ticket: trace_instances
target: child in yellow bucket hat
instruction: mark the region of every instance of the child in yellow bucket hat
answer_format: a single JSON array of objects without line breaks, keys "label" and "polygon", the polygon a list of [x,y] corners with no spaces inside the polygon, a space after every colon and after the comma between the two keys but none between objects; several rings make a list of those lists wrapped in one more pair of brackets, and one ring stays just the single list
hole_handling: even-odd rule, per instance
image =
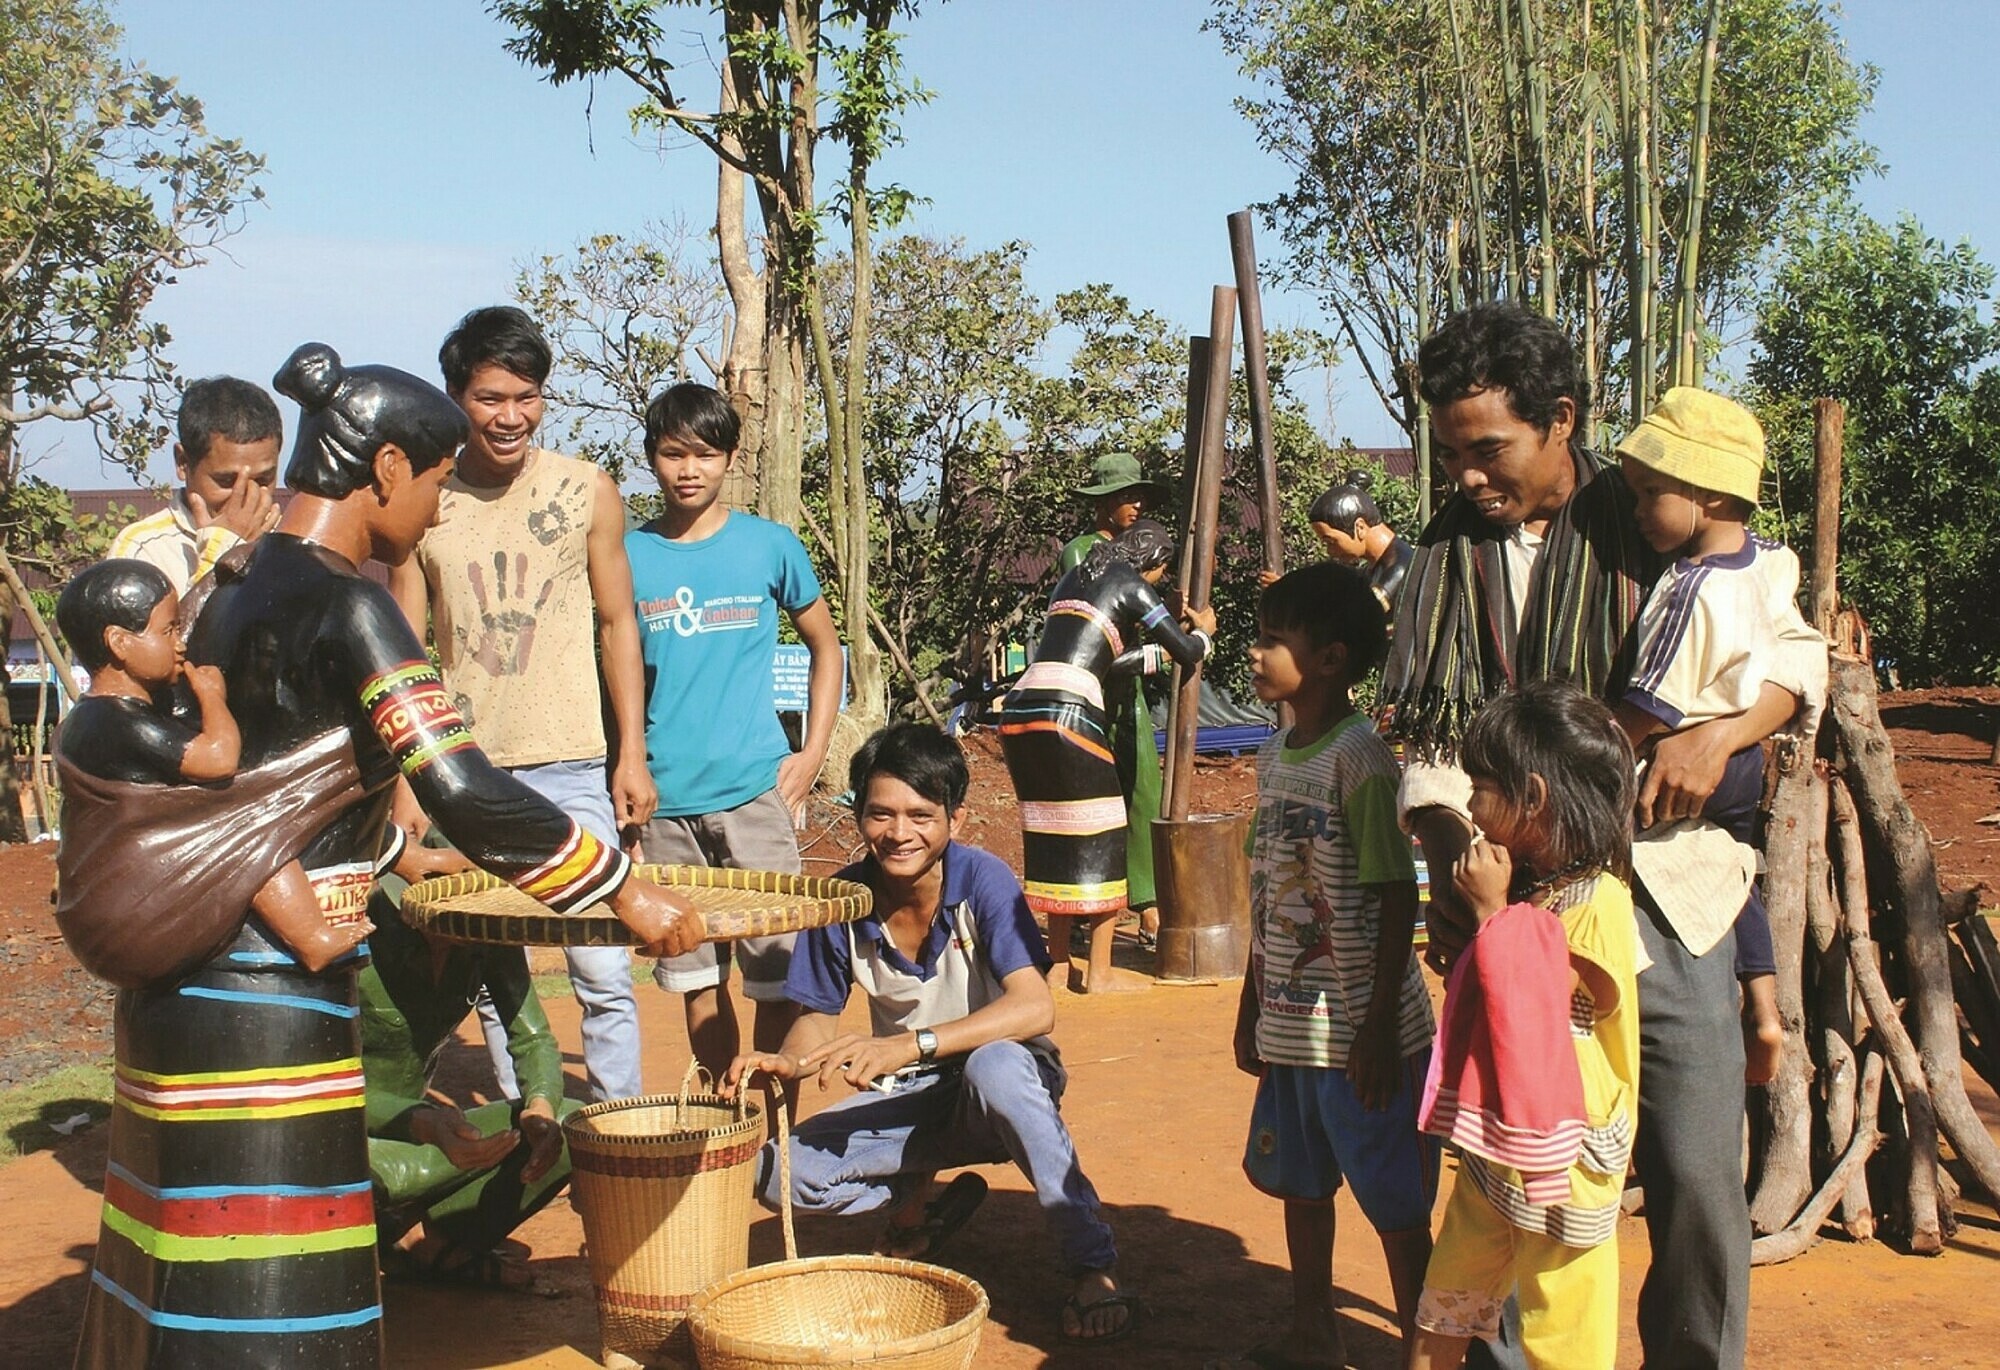
[{"label": "child in yellow bucket hat", "polygon": [[[1677,558],[1655,585],[1638,621],[1634,674],[1615,710],[1644,766],[1658,737],[1714,720],[1744,716],[1769,683],[1798,699],[1801,730],[1810,737],[1826,696],[1827,659],[1824,641],[1797,608],[1800,562],[1788,548],[1751,533],[1745,524],[1756,508],[1765,455],[1764,433],[1754,416],[1730,399],[1692,387],[1674,387],[1617,448],[1642,534],[1656,550]],[[1775,1076],[1784,1041],[1775,999],[1775,963],[1769,923],[1756,885],[1752,827],[1762,788],[1763,749],[1753,741],[1731,756],[1720,783],[1697,814],[1654,813],[1644,786],[1632,862],[1640,882],[1690,951],[1701,956],[1734,926],[1737,974],[1744,987],[1745,1079],[1764,1084]]]}]

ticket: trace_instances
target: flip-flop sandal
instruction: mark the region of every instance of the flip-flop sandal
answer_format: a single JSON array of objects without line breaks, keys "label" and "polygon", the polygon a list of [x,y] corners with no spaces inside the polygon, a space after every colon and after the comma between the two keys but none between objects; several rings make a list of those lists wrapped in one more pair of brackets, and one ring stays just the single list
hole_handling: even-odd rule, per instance
[{"label": "flip-flop sandal", "polygon": [[922,1261],[933,1259],[942,1246],[960,1229],[985,1200],[989,1187],[983,1176],[969,1171],[957,1175],[937,1197],[926,1204],[921,1223],[902,1227],[889,1225],[877,1247],[877,1253],[903,1259]]},{"label": "flip-flop sandal", "polygon": [[474,1252],[449,1244],[438,1249],[434,1257],[427,1261],[404,1250],[384,1254],[381,1262],[384,1276],[410,1282],[486,1289],[508,1293],[560,1296],[560,1291],[541,1285],[522,1259],[510,1259],[510,1254],[498,1249]]},{"label": "flip-flop sandal", "polygon": [[[1135,1332],[1141,1320],[1144,1305],[1136,1295],[1116,1292],[1085,1302],[1073,1293],[1065,1302],[1062,1311],[1075,1315],[1079,1330],[1073,1334],[1065,1324],[1059,1327],[1063,1338],[1072,1345],[1102,1346],[1120,1341]],[[1125,1309],[1125,1321],[1110,1332],[1093,1336],[1082,1330],[1086,1316],[1098,1309]]]},{"label": "flip-flop sandal", "polygon": [[1141,950],[1149,952],[1156,952],[1158,948],[1158,936],[1156,932],[1147,930],[1142,927],[1137,936],[1137,944]]}]

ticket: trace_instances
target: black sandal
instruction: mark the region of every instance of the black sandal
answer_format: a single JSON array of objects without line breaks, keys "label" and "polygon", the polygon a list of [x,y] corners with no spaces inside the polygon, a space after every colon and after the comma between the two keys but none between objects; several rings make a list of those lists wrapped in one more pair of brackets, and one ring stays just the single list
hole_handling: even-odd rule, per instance
[{"label": "black sandal", "polygon": [[877,1245],[876,1254],[917,1261],[930,1260],[984,1202],[989,1187],[983,1176],[969,1171],[957,1175],[935,1199],[926,1204],[922,1221],[908,1226],[889,1225]]},{"label": "black sandal", "polygon": [[[1077,1329],[1073,1334],[1065,1321],[1060,1330],[1065,1340],[1073,1345],[1107,1345],[1124,1339],[1136,1331],[1142,1315],[1143,1306],[1138,1296],[1120,1292],[1109,1293],[1087,1302],[1074,1293],[1064,1302],[1063,1311],[1076,1317]],[[1100,1309],[1125,1310],[1125,1320],[1112,1331],[1093,1336],[1082,1331],[1087,1315]]]}]

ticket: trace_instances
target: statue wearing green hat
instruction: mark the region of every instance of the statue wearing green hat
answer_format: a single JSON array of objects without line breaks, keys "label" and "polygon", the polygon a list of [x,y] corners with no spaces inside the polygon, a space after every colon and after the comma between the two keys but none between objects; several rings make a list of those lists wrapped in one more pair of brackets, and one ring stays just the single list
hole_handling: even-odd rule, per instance
[{"label": "statue wearing green hat", "polygon": [[[1157,904],[1150,832],[1152,820],[1159,817],[1163,785],[1161,767],[1143,686],[1135,676],[1113,682],[1107,705],[1111,726],[1111,741],[1127,809],[1127,903],[1141,919],[1140,943],[1150,949],[1157,936]],[[1098,456],[1092,461],[1089,481],[1074,492],[1093,502],[1094,527],[1067,543],[1058,558],[1058,577],[1079,565],[1093,546],[1124,531],[1142,516],[1163,514],[1168,501],[1167,487],[1148,478],[1138,457],[1117,451]]]}]

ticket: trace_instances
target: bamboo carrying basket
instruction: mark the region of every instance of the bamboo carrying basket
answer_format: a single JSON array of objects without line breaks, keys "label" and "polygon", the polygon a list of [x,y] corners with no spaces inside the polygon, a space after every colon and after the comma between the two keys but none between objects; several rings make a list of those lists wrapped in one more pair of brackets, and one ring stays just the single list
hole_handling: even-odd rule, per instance
[{"label": "bamboo carrying basket", "polygon": [[778,1106],[782,1229],[787,1260],[730,1274],[695,1296],[686,1323],[701,1370],[818,1370],[830,1366],[867,1366],[882,1370],[970,1370],[990,1305],[983,1287],[966,1275],[935,1265],[880,1256],[844,1255],[799,1259],[792,1215],[789,1131],[782,1102]]},{"label": "bamboo carrying basket", "polygon": [[684,1325],[693,1296],[718,1279],[747,1267],[756,1160],[765,1132],[763,1108],[747,1101],[747,1089],[732,1103],[707,1089],[690,1093],[698,1074],[692,1062],[679,1093],[603,1102],[580,1109],[563,1124],[573,1169],[573,1200],[582,1218],[606,1361],[616,1352],[647,1365],[693,1363]]},{"label": "bamboo carrying basket", "polygon": [[[643,864],[634,866],[634,875],[665,887],[689,900],[700,911],[709,941],[770,936],[860,919],[872,908],[872,896],[864,884],[825,877],[707,867]],[[602,905],[567,914],[555,913],[507,883],[482,871],[476,870],[424,880],[407,891],[401,909],[406,922],[420,930],[461,941],[509,945],[584,946],[633,945],[636,940],[630,929]]]}]

